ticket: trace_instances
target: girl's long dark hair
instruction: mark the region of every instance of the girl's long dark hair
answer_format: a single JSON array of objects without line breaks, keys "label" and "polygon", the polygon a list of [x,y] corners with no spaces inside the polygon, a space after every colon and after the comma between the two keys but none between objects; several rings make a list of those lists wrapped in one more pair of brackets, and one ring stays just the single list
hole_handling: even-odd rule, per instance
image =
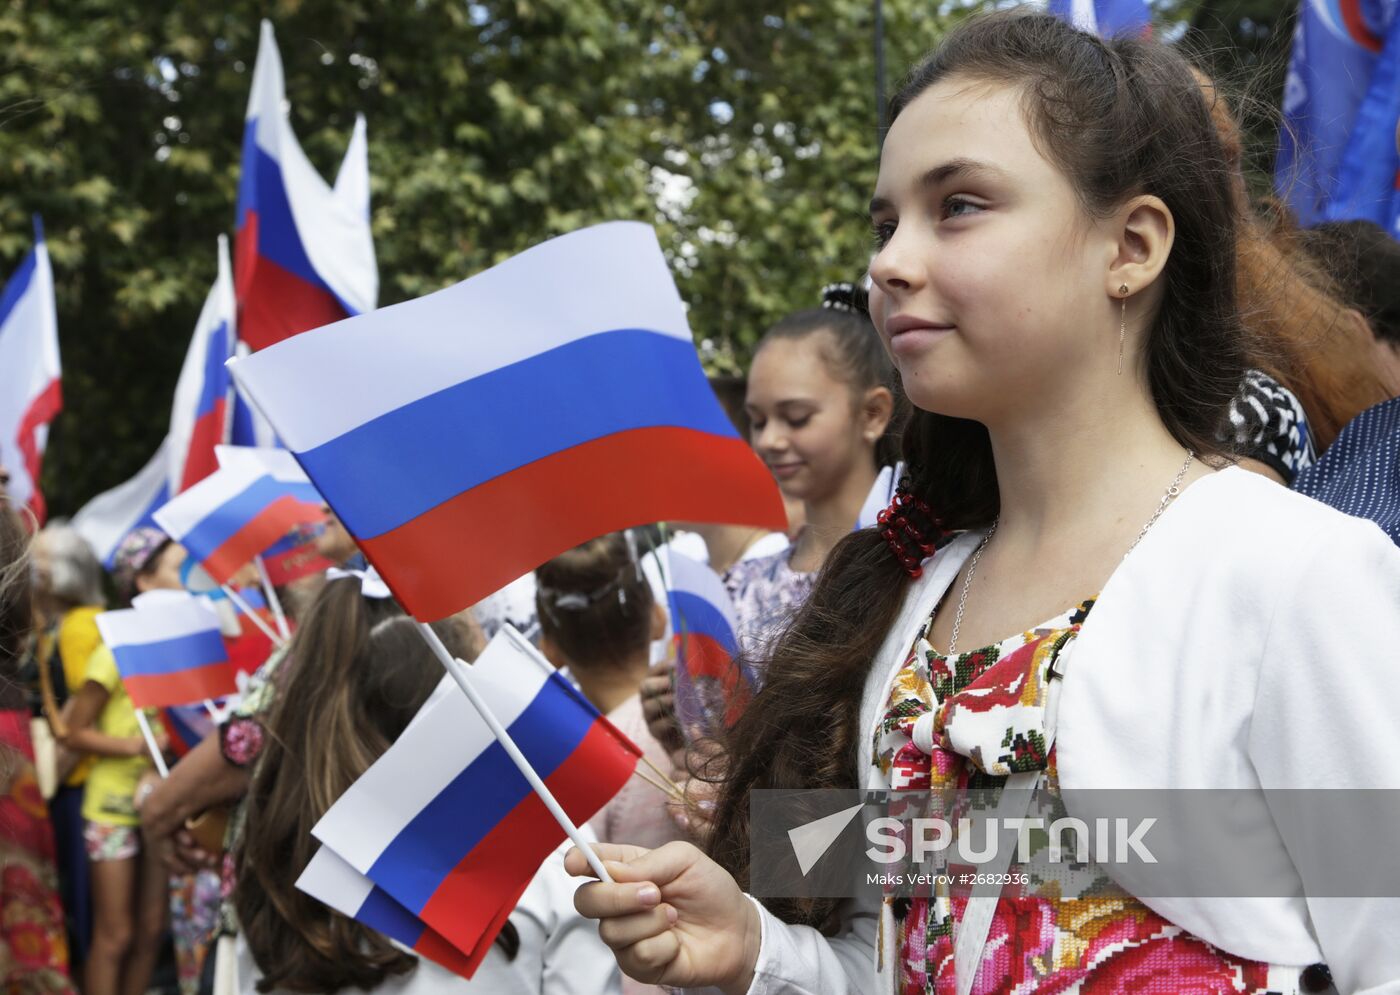
[{"label": "girl's long dark hair", "polygon": [[[330,580],[317,597],[293,639],[288,660],[280,667],[278,696],[266,724],[267,739],[247,796],[249,821],[235,858],[238,876],[233,900],[249,947],[260,970],[259,991],[334,992],[350,986],[367,990],[416,967],[416,958],[397,949],[379,933],[323,905],[294,887],[317,847],[310,830],[338,798],[359,778],[401,733],[443,676],[442,668],[395,601],[363,597],[358,578]],[[450,619],[433,626],[451,653],[470,661],[478,648],[465,626]]]},{"label": "girl's long dark hair", "polygon": [[[1013,11],[973,18],[951,33],[938,50],[915,68],[890,104],[895,117],[930,86],[949,78],[1013,86],[1022,93],[1025,117],[1041,152],[1069,177],[1087,214],[1103,218],[1136,194],[1160,196],[1176,222],[1175,243],[1162,275],[1163,297],[1146,333],[1141,368],[1162,421],[1179,443],[1206,457],[1223,453],[1214,434],[1241,382],[1251,350],[1239,321],[1235,284],[1236,221],[1228,160],[1187,61],[1164,45],[1137,38],[1100,40],[1048,15]],[[830,555],[811,596],[773,649],[764,687],[735,726],[727,746],[727,769],[707,849],[744,886],[749,872],[749,793],[764,788],[851,788],[871,757],[859,727],[861,695],[875,655],[898,614],[909,579],[874,529],[845,538]],[[915,410],[903,430],[903,451],[915,492],[930,503],[951,530],[988,526],[999,511],[999,494],[988,432],[977,422]],[[836,929],[836,903],[823,900],[770,900],[767,907],[786,921]]]}]

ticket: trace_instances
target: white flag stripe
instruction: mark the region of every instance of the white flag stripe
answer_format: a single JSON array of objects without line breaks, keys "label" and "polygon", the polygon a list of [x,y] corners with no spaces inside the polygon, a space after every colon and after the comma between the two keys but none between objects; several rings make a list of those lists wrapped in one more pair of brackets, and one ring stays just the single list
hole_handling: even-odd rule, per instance
[{"label": "white flag stripe", "polygon": [[255,475],[264,473],[281,482],[294,483],[311,483],[305,472],[290,451],[272,447],[221,445],[215,447],[215,455],[221,469],[239,470],[243,472],[251,471]]},{"label": "white flag stripe", "polygon": [[[373,310],[377,301],[378,279],[370,225],[364,201],[337,194],[305,156],[286,113],[283,69],[271,22],[263,20],[253,84],[246,117],[257,118],[256,143],[278,162],[297,234],[313,268],[344,304],[361,313]],[[362,154],[353,134],[346,156]]]},{"label": "white flag stripe", "polygon": [[101,562],[108,564],[121,540],[146,516],[166,485],[169,443],[168,438],[163,441],[152,458],[133,478],[93,498],[73,516],[72,525],[93,548]]},{"label": "white flag stripe", "polygon": [[[432,701],[390,749],[335,803],[313,830],[313,835],[340,855],[361,873],[366,873],[388,845],[455,778],[496,741],[465,695],[459,690]],[[526,709],[549,678],[504,635],[498,633],[468,672],[471,681],[506,729]]]},{"label": "white flag stripe", "polygon": [[[310,450],[386,413],[464,381],[594,333],[638,327],[691,342],[684,308],[652,228],[636,222],[611,222],[552,239],[466,281],[429,295],[300,334],[232,364],[235,378],[295,452]],[[460,335],[444,336],[443,328],[460,328]]]},{"label": "white flag stripe", "polygon": [[375,885],[341,858],[328,846],[321,846],[317,850],[296,882],[296,888],[347,916],[354,918]]},{"label": "white flag stripe", "polygon": [[338,199],[368,220],[370,213],[370,177],[368,165],[367,124],[363,114],[357,114],[351,138],[334,183],[333,189]]},{"label": "white flag stripe", "polygon": [[671,591],[684,592],[702,596],[721,613],[733,631],[737,632],[737,619],[732,600],[721,578],[712,568],[668,546],[664,547],[669,574],[667,578]]},{"label": "white flag stripe", "polygon": [[154,517],[158,525],[172,538],[179,540],[188,534],[214,510],[243,491],[264,472],[255,466],[242,465],[227,469],[222,468],[173,499],[155,512]]},{"label": "white flag stripe", "polygon": [[158,605],[150,605],[137,609],[124,609],[100,613],[95,618],[105,643],[110,650],[125,646],[140,645],[174,639],[219,628],[217,613],[203,599],[191,598]]}]

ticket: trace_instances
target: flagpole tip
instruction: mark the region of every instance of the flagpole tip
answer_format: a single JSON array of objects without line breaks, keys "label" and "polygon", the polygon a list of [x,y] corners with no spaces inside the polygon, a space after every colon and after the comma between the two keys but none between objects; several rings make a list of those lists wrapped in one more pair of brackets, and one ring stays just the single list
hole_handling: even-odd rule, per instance
[{"label": "flagpole tip", "polygon": [[44,241],[44,228],[41,214],[35,213],[32,217],[36,243]]}]

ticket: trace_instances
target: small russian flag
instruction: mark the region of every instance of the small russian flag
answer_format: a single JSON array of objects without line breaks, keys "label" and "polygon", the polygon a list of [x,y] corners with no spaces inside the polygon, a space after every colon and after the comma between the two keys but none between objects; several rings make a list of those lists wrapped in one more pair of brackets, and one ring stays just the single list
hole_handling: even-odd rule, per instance
[{"label": "small russian flag", "polygon": [[681,301],[652,228],[618,221],[553,239],[449,289],[296,336],[232,364],[233,377],[269,420],[404,606],[423,622],[443,618],[486,597],[560,552],[606,532],[660,520],[714,521],[784,528],[785,514],[776,483],[718,405],[700,366]]},{"label": "small russian flag", "polygon": [[174,540],[184,545],[188,552],[217,584],[226,584],[237,571],[300,524],[323,520],[322,501],[312,485],[279,480],[253,466],[223,467],[156,511],[154,518],[159,526]]},{"label": "small russian flag", "polygon": [[462,952],[326,846],[317,850],[296,883],[298,889],[339,912],[362,923],[464,977],[470,978],[517,902],[503,906],[500,923],[493,922],[494,929],[487,929],[491,937],[469,955]]},{"label": "small russian flag", "polygon": [[754,676],[743,670],[738,660],[737,623],[732,601],[720,578],[710,567],[668,546],[665,550],[667,571],[668,602],[677,653],[675,688],[677,716],[683,729],[709,733],[732,726],[753,696]]},{"label": "small russian flag", "polygon": [[137,708],[177,705],[230,695],[238,690],[214,609],[198,597],[188,596],[164,598],[135,608],[104,612],[95,618],[103,640],[112,653],[129,696]]},{"label": "small russian flag", "polygon": [[[566,835],[463,694],[446,693],[431,700],[393,746],[337,801],[312,831],[318,839],[463,954],[480,955],[491,942],[527,883]],[[572,820],[583,824],[611,799],[633,773],[640,751],[552,668],[537,657],[524,638],[507,625],[468,670],[473,685]]]}]

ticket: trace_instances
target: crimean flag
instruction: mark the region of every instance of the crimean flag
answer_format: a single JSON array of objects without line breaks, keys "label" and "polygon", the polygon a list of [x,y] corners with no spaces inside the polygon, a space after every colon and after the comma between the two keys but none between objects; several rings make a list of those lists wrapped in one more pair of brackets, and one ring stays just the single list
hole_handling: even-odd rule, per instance
[{"label": "crimean flag", "polygon": [[751,699],[754,689],[753,675],[742,668],[739,662],[736,619],[732,600],[719,576],[708,566],[669,547],[665,548],[668,605],[676,650],[675,689],[677,716],[688,737],[713,734],[733,724]]},{"label": "crimean flag", "polygon": [[270,21],[263,21],[246,117],[237,205],[235,279],[239,309],[239,337],[255,351],[304,331],[373,309],[377,298],[378,280],[368,209],[368,173],[363,121],[358,122],[336,188],[327,184],[305,156],[287,117],[282,63]]},{"label": "crimean flag", "polygon": [[660,520],[709,521],[784,528],[787,520],[775,482],[720,408],[700,366],[682,304],[653,231],[643,223],[607,223],[549,241],[451,288],[298,336],[232,364],[233,377],[268,419],[406,609],[428,622],[468,607],[559,553],[603,533]]},{"label": "crimean flag", "polygon": [[[362,923],[463,977],[470,977],[491,946],[491,941],[480,943],[471,955],[463,953],[327,847],[318,849],[295,884],[298,889],[345,915]],[[502,922],[487,930],[494,937],[516,904],[512,902],[502,908]]]},{"label": "crimean flag", "polygon": [[41,524],[45,517],[45,504],[39,488],[40,469],[50,424],[62,407],[61,375],[53,278],[41,220],[34,216],[35,244],[0,293],[0,463],[10,472],[9,495],[14,504],[29,507]]},{"label": "crimean flag", "polygon": [[[479,959],[531,878],[566,836],[464,694],[448,693],[433,697],[391,748],[335,803],[313,830],[313,835],[459,951]],[[575,825],[585,823],[618,792],[632,774],[641,752],[511,628],[505,627],[467,671],[473,685]]]},{"label": "crimean flag", "polygon": [[170,423],[170,464],[168,468],[169,494],[178,494],[213,473],[218,466],[214,447],[229,441],[231,412],[229,406],[232,387],[226,364],[233,354],[235,331],[235,306],[226,237],[219,236],[217,255],[217,276],[200,313],[176,388]]},{"label": "crimean flag", "polygon": [[177,705],[231,694],[238,690],[234,673],[228,659],[216,614],[206,602],[193,596],[166,598],[128,609],[100,613],[95,619],[104,642],[111,651],[129,696],[137,708]]},{"label": "crimean flag", "polygon": [[251,466],[220,469],[155,511],[155,521],[170,537],[185,547],[191,560],[199,565],[216,584],[225,584],[245,565],[300,524],[324,519],[320,497],[309,484],[284,482]]},{"label": "crimean flag", "polygon": [[1146,0],[1049,0],[1047,7],[1049,13],[1069,22],[1081,30],[1106,38],[1124,35],[1144,35],[1149,33],[1151,28],[1151,12]]}]

